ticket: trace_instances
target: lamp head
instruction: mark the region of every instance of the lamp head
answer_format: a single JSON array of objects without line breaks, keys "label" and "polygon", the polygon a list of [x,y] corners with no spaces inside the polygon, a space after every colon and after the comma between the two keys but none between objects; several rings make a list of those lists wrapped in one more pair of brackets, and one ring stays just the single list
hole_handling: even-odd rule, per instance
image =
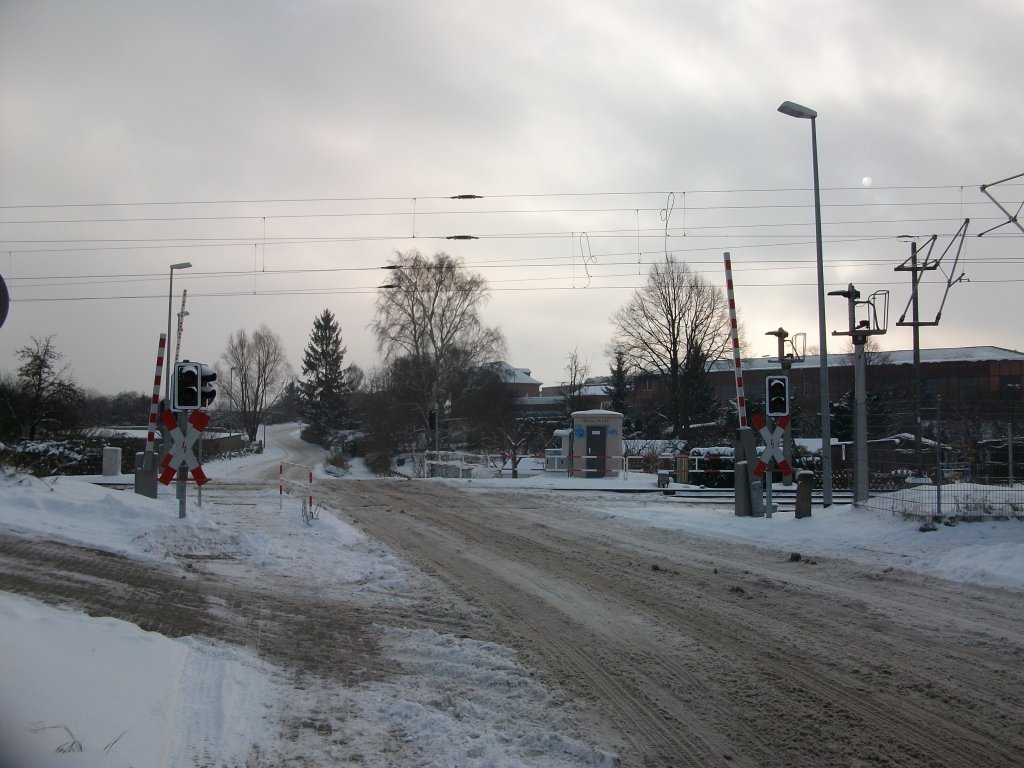
[{"label": "lamp head", "polygon": [[194,266],[189,262],[183,262],[170,265],[171,270],[192,268],[190,267]]},{"label": "lamp head", "polygon": [[778,108],[779,112],[792,117],[808,119],[815,119],[817,116],[817,111],[790,101],[784,101]]}]

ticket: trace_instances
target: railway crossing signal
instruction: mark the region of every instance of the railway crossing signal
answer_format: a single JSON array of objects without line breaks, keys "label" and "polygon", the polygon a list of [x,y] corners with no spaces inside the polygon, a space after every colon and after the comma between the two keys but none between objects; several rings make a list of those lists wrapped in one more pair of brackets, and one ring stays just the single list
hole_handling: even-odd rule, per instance
[{"label": "railway crossing signal", "polygon": [[791,466],[785,458],[784,447],[785,430],[789,424],[790,419],[788,415],[781,417],[773,430],[769,431],[767,424],[761,414],[755,414],[753,418],[754,425],[765,442],[765,447],[753,471],[754,475],[758,477],[762,477],[773,460],[784,475],[791,475],[793,471]]},{"label": "railway crossing signal", "polygon": [[212,383],[217,380],[217,373],[209,366],[205,364],[199,364],[200,393],[199,394],[201,407],[207,407],[215,399],[217,392]]},{"label": "railway crossing signal", "polygon": [[173,479],[179,467],[184,464],[188,467],[198,485],[205,484],[208,480],[194,451],[195,445],[209,421],[208,414],[200,412],[192,413],[186,421],[192,428],[184,433],[171,412],[163,411],[162,418],[169,436],[167,450],[161,463],[163,471],[159,479],[165,486]]},{"label": "railway crossing signal", "polygon": [[771,375],[766,377],[766,415],[773,417],[780,417],[789,415],[789,394],[788,377],[784,375]]},{"label": "railway crossing signal", "polygon": [[174,377],[172,384],[172,410],[177,411],[195,410],[201,407],[201,374],[202,364],[184,361],[175,364]]}]

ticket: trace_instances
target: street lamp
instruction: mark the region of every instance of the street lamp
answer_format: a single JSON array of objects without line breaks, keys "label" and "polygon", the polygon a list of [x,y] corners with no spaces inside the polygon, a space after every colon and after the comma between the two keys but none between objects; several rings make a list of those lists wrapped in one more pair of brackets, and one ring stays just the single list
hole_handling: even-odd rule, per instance
[{"label": "street lamp", "polygon": [[823,256],[818,159],[816,136],[816,111],[790,101],[785,101],[778,107],[778,111],[788,116],[810,120],[811,125],[816,249],[819,328],[820,398],[822,446],[823,506],[830,506],[832,501],[832,468],[828,368],[826,336],[825,301]]},{"label": "street lamp", "polygon": [[166,371],[165,384],[165,399],[170,403],[171,358],[168,353],[171,336],[172,304],[173,296],[173,274],[176,269],[185,269],[193,267],[190,262],[183,262],[170,265],[167,330],[167,344],[165,347]]}]

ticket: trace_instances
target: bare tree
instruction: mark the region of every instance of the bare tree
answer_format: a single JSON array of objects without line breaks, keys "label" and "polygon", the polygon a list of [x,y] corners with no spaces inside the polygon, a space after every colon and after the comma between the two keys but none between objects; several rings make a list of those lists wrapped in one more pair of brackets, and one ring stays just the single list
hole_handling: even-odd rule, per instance
[{"label": "bare tree", "polygon": [[33,440],[41,435],[70,430],[76,422],[75,410],[83,394],[72,378],[67,366],[57,367],[63,356],[56,348],[53,334],[43,338],[31,337],[31,344],[18,349],[15,356],[22,361],[13,389],[5,391],[3,408],[12,416],[18,435]]},{"label": "bare tree", "polygon": [[730,348],[728,306],[723,290],[707,282],[684,263],[667,256],[664,263],[652,265],[646,286],[635,291],[633,297],[612,317],[617,343],[623,351],[627,362],[639,371],[656,377],[665,387],[666,395],[663,412],[676,437],[680,437],[696,418],[709,416],[712,399],[708,390],[707,373],[712,364],[723,357]]},{"label": "bare tree", "polygon": [[267,413],[281,395],[293,378],[291,368],[287,361],[281,339],[265,325],[261,326],[250,334],[241,328],[229,337],[227,347],[221,357],[222,364],[218,369],[218,385],[222,393],[241,420],[242,429],[251,441],[256,441],[257,432]]},{"label": "bare tree", "polygon": [[460,259],[439,251],[430,259],[417,251],[396,253],[390,264],[394,269],[392,287],[382,289],[378,295],[372,327],[380,350],[389,364],[401,363],[403,378],[416,394],[417,404],[424,415],[450,398],[467,370],[503,356],[505,345],[500,329],[485,327],[480,316],[480,310],[488,298],[487,284],[483,277],[465,270]]},{"label": "bare tree", "polygon": [[396,392],[398,385],[395,379],[395,366],[385,366],[372,370],[368,375],[360,398],[359,421],[365,433],[364,450],[368,466],[378,474],[383,476],[391,473],[391,460],[403,452],[412,450],[417,445],[417,437],[422,433],[420,408]]},{"label": "bare tree", "polygon": [[566,360],[566,366],[565,371],[567,375],[566,388],[564,396],[566,408],[569,414],[583,409],[585,401],[582,392],[584,384],[589,374],[589,365],[585,358],[581,358],[578,352],[578,348],[574,348]]},{"label": "bare tree", "polygon": [[[891,351],[882,349],[878,335],[869,335],[865,337],[864,349],[866,366],[884,366],[893,364],[894,356]],[[855,363],[855,345],[850,337],[845,347],[842,358],[844,364],[852,367]]]}]

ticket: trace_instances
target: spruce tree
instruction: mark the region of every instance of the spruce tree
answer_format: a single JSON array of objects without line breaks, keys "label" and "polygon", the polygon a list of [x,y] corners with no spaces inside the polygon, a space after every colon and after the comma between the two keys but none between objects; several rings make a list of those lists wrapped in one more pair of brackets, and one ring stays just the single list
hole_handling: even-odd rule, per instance
[{"label": "spruce tree", "polygon": [[610,398],[610,408],[627,416],[628,402],[632,387],[625,352],[621,347],[616,347],[612,350],[614,358],[608,383],[603,393]]},{"label": "spruce tree", "polygon": [[347,402],[350,391],[343,366],[344,356],[347,350],[342,344],[340,327],[331,311],[327,308],[315,320],[308,345],[305,350],[302,365],[304,379],[300,384],[303,415],[316,433],[326,438],[334,431],[343,428],[347,419]]}]

